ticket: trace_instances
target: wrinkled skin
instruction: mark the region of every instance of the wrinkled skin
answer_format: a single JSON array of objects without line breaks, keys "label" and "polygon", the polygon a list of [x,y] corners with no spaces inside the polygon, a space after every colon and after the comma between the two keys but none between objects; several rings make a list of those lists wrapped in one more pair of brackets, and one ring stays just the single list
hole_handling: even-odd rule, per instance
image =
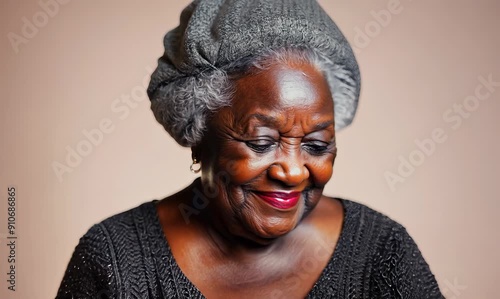
[{"label": "wrinkled skin", "polygon": [[[324,185],[328,182],[332,174],[333,164],[336,153],[333,111],[333,103],[330,92],[322,76],[310,66],[295,67],[275,66],[268,71],[238,80],[233,105],[218,112],[210,123],[210,129],[199,149],[195,149],[202,160],[202,184],[218,190],[219,195],[212,205],[212,213],[218,215],[228,235],[246,238],[258,243],[264,244],[293,230],[304,216],[315,207],[321,197]],[[258,198],[254,191],[298,191],[302,193],[302,197],[295,208],[285,211],[278,211]]]},{"label": "wrinkled skin", "polygon": [[[158,214],[173,254],[184,273],[206,297],[270,297],[303,298],[311,288],[330,258],[340,233],[343,219],[343,209],[339,202],[322,195],[324,186],[331,179],[336,152],[333,105],[331,94],[323,75],[312,66],[292,60],[285,64],[274,64],[267,70],[238,79],[232,105],[216,112],[210,120],[207,132],[201,144],[193,149],[193,155],[202,161],[202,177],[186,189],[162,201],[158,206]],[[270,205],[259,197],[259,192],[293,192],[300,192],[298,203],[293,207],[282,209]],[[198,213],[191,215],[189,223],[179,210],[179,205],[192,203],[193,187],[203,192],[209,204]],[[316,262],[304,269],[303,261],[313,254]]]}]

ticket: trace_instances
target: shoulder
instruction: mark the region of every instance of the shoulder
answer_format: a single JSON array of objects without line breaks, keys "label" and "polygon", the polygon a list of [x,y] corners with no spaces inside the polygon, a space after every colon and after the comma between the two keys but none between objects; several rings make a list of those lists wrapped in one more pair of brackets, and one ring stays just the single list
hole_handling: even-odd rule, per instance
[{"label": "shoulder", "polygon": [[[58,292],[57,298],[69,298],[76,295],[97,296],[106,295],[110,298],[117,294],[131,289],[134,285],[146,281],[141,276],[149,274],[145,269],[148,265],[144,262],[143,243],[147,241],[145,223],[152,219],[150,213],[155,210],[153,201],[149,201],[138,206],[107,218],[91,226],[89,230],[81,237],[77,246],[76,246],[66,270]],[[136,281],[131,281],[130,277],[136,277]]]},{"label": "shoulder", "polygon": [[375,227],[384,230],[405,230],[405,228],[399,223],[382,213],[364,204],[355,201],[344,199],[338,198],[343,205],[345,213],[345,217],[371,228]]},{"label": "shoulder", "polygon": [[[123,276],[137,275],[143,277],[143,274],[135,273],[142,270],[145,274],[147,268],[152,266],[151,255],[151,250],[158,245],[155,238],[159,228],[157,225],[156,216],[155,201],[148,201],[128,210],[119,213],[105,219],[93,226],[99,228],[101,234],[106,237],[106,246],[110,252],[112,257],[111,263],[117,273],[120,273],[122,282],[128,278]],[[95,233],[91,229],[86,235]],[[100,239],[104,242],[104,237]]]},{"label": "shoulder", "polygon": [[86,240],[92,240],[92,244],[96,247],[101,247],[108,246],[111,250],[115,250],[126,243],[131,246],[140,239],[141,233],[145,232],[145,228],[152,220],[152,216],[154,216],[154,201],[148,201],[130,209],[120,212],[105,219],[93,225],[83,236],[80,240],[80,243],[85,242],[90,242]]},{"label": "shoulder", "polygon": [[407,254],[414,255],[417,253],[421,255],[418,247],[413,239],[403,225],[384,214],[361,203],[344,199],[340,199],[344,206],[345,212],[344,229],[350,234],[354,234],[360,245],[369,248],[370,257],[375,264],[380,260],[394,256],[403,257]]},{"label": "shoulder", "polygon": [[401,296],[405,298],[442,298],[435,278],[417,245],[404,226],[385,215],[363,204],[347,200],[342,200],[346,213],[345,225],[349,225],[355,234],[360,237],[359,246],[370,248],[367,263],[370,269],[370,293],[382,297],[387,296],[397,298]]},{"label": "shoulder", "polygon": [[399,239],[403,241],[403,235],[408,235],[405,227],[396,221],[384,214],[364,204],[346,199],[335,198],[341,202],[344,209],[344,220],[342,233],[350,237],[352,246],[359,246],[368,248],[371,250],[366,250],[366,254],[372,254],[375,250],[384,248],[386,243],[391,239]]},{"label": "shoulder", "polygon": [[384,214],[363,204],[351,200],[341,199],[345,210],[345,226],[349,225],[356,230],[357,234],[371,240],[370,247],[376,249],[377,254],[388,254],[403,248],[412,251],[418,250],[418,246],[403,225]]},{"label": "shoulder", "polygon": [[79,246],[85,245],[91,247],[99,248],[106,247],[114,239],[116,239],[117,235],[126,234],[133,232],[136,226],[148,219],[150,211],[154,205],[154,201],[148,201],[128,210],[120,212],[92,225],[87,231],[79,240]]},{"label": "shoulder", "polygon": [[118,213],[107,218],[94,225],[100,226],[106,230],[114,230],[118,228],[126,230],[146,221],[150,218],[152,210],[154,212],[154,207],[156,200],[144,202],[135,207],[129,209]]}]

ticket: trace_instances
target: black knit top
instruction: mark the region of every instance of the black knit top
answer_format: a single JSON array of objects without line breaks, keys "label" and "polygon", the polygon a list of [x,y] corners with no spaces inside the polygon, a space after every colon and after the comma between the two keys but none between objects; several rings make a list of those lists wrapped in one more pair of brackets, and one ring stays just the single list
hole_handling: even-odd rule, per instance
[{"label": "black knit top", "polygon": [[[156,211],[154,200],[109,218],[91,227],[76,247],[65,273],[56,298],[204,298],[203,294],[185,276],[174,259],[163,233]],[[345,212],[345,217],[343,227],[333,255],[309,294],[307,298],[444,298],[441,294],[435,279],[417,246],[404,227],[387,217],[361,204],[346,200],[342,200]]]}]

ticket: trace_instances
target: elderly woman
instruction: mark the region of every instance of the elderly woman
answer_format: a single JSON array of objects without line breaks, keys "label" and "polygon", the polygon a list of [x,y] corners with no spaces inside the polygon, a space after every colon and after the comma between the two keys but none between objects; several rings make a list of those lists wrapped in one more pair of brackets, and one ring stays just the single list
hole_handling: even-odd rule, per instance
[{"label": "elderly woman", "polygon": [[146,202],[135,208],[109,218],[91,228],[76,247],[56,298],[378,298],[442,298],[435,279],[417,246],[402,226],[385,216],[359,203],[325,196],[322,190],[331,177],[337,152],[335,132],[351,123],[355,113],[360,89],[360,75],[352,50],[337,27],[314,0],[200,0],[192,3],[182,13],[179,26],[167,34],[164,40],[165,52],[152,76],[148,92],[156,118],[179,144],[192,149],[191,171],[202,175],[185,189],[164,199]]}]

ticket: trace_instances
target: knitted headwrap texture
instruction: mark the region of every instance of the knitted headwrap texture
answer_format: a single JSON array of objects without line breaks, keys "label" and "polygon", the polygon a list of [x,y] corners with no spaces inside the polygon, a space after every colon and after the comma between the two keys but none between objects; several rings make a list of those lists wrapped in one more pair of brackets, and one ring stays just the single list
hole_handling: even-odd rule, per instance
[{"label": "knitted headwrap texture", "polygon": [[336,129],[338,130],[350,124],[355,115],[360,91],[360,78],[359,69],[353,51],[338,27],[315,0],[198,0],[193,2],[183,10],[178,27],[168,32],[164,38],[164,55],[158,59],[158,68],[153,72],[147,92],[152,104],[152,109],[156,118],[181,146],[192,146],[199,142],[200,132],[196,132],[197,127],[204,127],[207,114],[212,104],[198,100],[194,89],[192,95],[180,99],[164,92],[166,86],[173,84],[180,86],[194,80],[202,73],[219,71],[232,62],[270,50],[277,50],[287,48],[305,48],[317,51],[331,60],[334,65],[330,73],[337,81],[334,85],[340,90],[333,90]]}]

